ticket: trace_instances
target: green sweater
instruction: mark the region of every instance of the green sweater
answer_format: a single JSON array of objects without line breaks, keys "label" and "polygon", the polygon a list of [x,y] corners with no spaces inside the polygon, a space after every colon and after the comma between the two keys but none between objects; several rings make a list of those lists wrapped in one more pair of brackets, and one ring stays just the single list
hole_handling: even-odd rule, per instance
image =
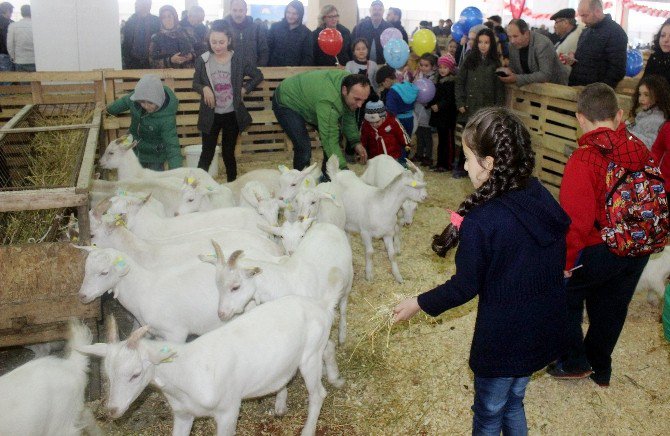
[{"label": "green sweater", "polygon": [[166,100],[162,107],[150,114],[143,110],[139,103],[130,100],[131,93],[111,103],[107,108],[107,112],[113,116],[127,111],[131,112],[131,124],[128,130],[139,143],[134,149],[141,163],[162,163],[167,161],[170,169],[182,167],[182,159],[181,150],[177,134],[176,121],[176,113],[179,102],[172,90],[165,86]]},{"label": "green sweater", "polygon": [[361,140],[355,117],[355,112],[350,110],[343,101],[341,91],[343,78],[351,73],[343,70],[330,69],[312,71],[298,74],[283,80],[277,89],[277,97],[278,103],[295,111],[303,117],[306,122],[317,127],[321,143],[324,150],[326,159],[334,154],[338,156],[341,168],[346,168],[346,163],[339,143],[341,130],[344,134],[350,148]]}]

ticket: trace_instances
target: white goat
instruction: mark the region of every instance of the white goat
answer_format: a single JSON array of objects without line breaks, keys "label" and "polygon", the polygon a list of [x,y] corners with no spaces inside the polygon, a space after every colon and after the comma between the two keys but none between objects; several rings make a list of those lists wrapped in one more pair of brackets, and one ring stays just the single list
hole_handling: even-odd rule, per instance
[{"label": "white goat", "polygon": [[[365,171],[360,178],[367,184],[381,188],[386,187],[399,173],[408,172],[416,182],[424,183],[424,173],[415,165],[407,159],[408,171],[391,156],[383,154],[368,160]],[[402,205],[401,211],[398,214],[398,226],[394,240],[396,250],[400,252],[400,229],[404,226],[409,226],[413,221],[414,216],[418,206],[418,202],[407,199]]]},{"label": "white goat", "polygon": [[140,193],[151,193],[153,198],[159,201],[163,205],[166,215],[173,216],[180,204],[180,198],[182,186],[180,179],[172,178],[140,179],[130,179],[116,182],[103,180],[93,180],[90,195],[92,205],[98,204],[106,198],[120,194],[137,195]]},{"label": "white goat", "polygon": [[187,177],[182,184],[179,199],[179,204],[176,211],[176,215],[181,215],[201,211],[206,211],[226,207],[231,207],[236,205],[233,193],[227,186],[222,185],[210,186],[212,185],[204,186],[196,177]]},{"label": "white goat", "polygon": [[142,325],[151,325],[153,334],[172,341],[184,342],[189,334],[203,334],[222,325],[217,313],[218,293],[214,279],[214,268],[200,262],[181,265],[166,265],[164,269],[147,269],[141,266],[129,256],[121,251],[109,248],[100,248],[80,247],[90,252],[86,258],[84,279],[79,291],[79,300],[86,305],[111,289],[114,296]]},{"label": "white goat", "polygon": [[[397,214],[404,201],[408,199],[419,202],[425,200],[426,196],[425,183],[414,180],[405,172],[399,174],[384,189],[368,185],[355,175],[352,171],[335,169],[329,176],[340,188],[346,213],[346,231],[360,233],[366,252],[366,280],[371,281],[373,277],[373,269],[372,258],[374,250],[372,242],[373,238],[383,238],[391,265],[393,275],[397,282],[403,282],[395,257],[394,236],[396,234]],[[329,172],[334,166],[328,165]]]},{"label": "white goat", "polygon": [[[218,244],[214,243],[217,256],[216,267],[216,281],[219,292],[219,315],[225,320],[242,312],[250,301],[260,304],[288,295],[299,295],[322,299],[326,292],[337,292],[333,301],[339,304],[340,311],[339,340],[342,344],[346,337],[346,312],[348,299],[353,280],[352,252],[347,237],[344,231],[331,224],[325,223],[316,223],[306,234],[299,246],[288,259],[278,263],[256,260],[239,259],[243,252],[237,251],[231,255],[228,262],[224,263],[224,257]],[[340,269],[344,277],[342,288],[333,290],[329,283],[328,277],[332,268]],[[266,228],[271,232],[276,233],[278,228]],[[328,256],[323,256],[324,246],[328,251]],[[313,220],[307,220],[304,225],[309,226]]]},{"label": "white goat", "polygon": [[650,259],[644,269],[637,284],[635,291],[638,292],[647,291],[647,301],[651,304],[657,305],[659,301],[663,302],[667,280],[670,275],[670,247],[666,246],[659,256]]},{"label": "white goat", "polygon": [[251,257],[257,259],[279,261],[279,257],[284,254],[281,247],[263,235],[242,230],[223,230],[212,233],[207,232],[191,234],[188,241],[176,244],[147,242],[137,236],[125,227],[124,223],[118,221],[124,218],[119,217],[115,220],[96,221],[93,226],[96,230],[92,237],[92,241],[98,248],[113,248],[124,252],[145,268],[164,268],[170,265],[184,263],[190,260],[197,261],[199,255],[211,251],[211,238],[221,241],[225,254],[230,255],[234,250],[243,249]]},{"label": "white goat", "polygon": [[137,141],[133,141],[132,135],[128,134],[110,142],[107,146],[103,155],[99,161],[101,167],[107,169],[116,169],[118,180],[136,179],[145,178],[168,178],[172,177],[180,180],[188,176],[197,177],[204,183],[214,185],[218,184],[205,170],[198,168],[191,168],[185,167],[172,169],[164,171],[156,171],[143,168],[133,150],[133,148],[137,145]]},{"label": "white goat", "polygon": [[297,215],[297,220],[301,221],[310,218],[315,218],[317,222],[324,222],[334,224],[343,230],[346,222],[345,210],[341,200],[341,193],[336,185],[330,182],[318,184],[316,187],[301,190],[296,196],[292,203],[294,211]]},{"label": "white goat", "polygon": [[253,170],[238,177],[235,181],[223,184],[230,189],[233,193],[236,204],[240,204],[240,196],[243,188],[249,181],[257,181],[262,183],[273,196],[279,191],[279,187],[280,171],[273,169],[256,169],[258,170]]},{"label": "white goat", "polygon": [[284,203],[272,197],[272,195],[265,185],[258,181],[250,181],[242,188],[239,206],[255,210],[269,225],[278,225],[279,208]]},{"label": "white goat", "polygon": [[0,377],[0,435],[39,435],[70,436],[80,434],[85,427],[89,434],[100,434],[91,411],[84,406],[84,396],[87,380],[89,357],[74,350],[91,344],[91,334],[87,327],[77,321],[71,320],[70,325],[69,356],[63,359],[51,356],[35,359]]},{"label": "white goat", "polygon": [[282,201],[287,202],[291,201],[296,196],[300,189],[312,187],[317,185],[322,172],[317,167],[319,163],[315,163],[302,170],[290,169],[283,165],[278,167],[281,174],[279,178],[279,191],[277,198]]},{"label": "white goat", "polygon": [[241,400],[277,393],[274,411],[279,415],[286,413],[287,385],[298,369],[302,374],[308,393],[309,402],[307,419],[302,432],[303,436],[314,435],[320,411],[326,392],[321,382],[324,358],[329,379],[336,380],[339,376],[333,347],[328,338],[334,310],[322,306],[312,299],[296,296],[290,296],[263,305],[219,328],[185,344],[155,341],[142,339],[148,329],[148,325],[133,332],[127,341],[118,342],[118,332],[108,334],[108,344],[101,343],[83,347],[82,351],[104,357],[104,370],[110,382],[107,405],[113,417],[120,417],[150,382],[160,389],[173,411],[173,435],[189,435],[195,416],[210,416],[216,419],[218,436],[235,434]]},{"label": "white goat", "polygon": [[238,207],[225,208],[165,218],[158,215],[153,211],[145,207],[148,197],[144,199],[139,199],[132,197],[119,197],[112,200],[113,206],[110,212],[126,214],[126,220],[129,229],[141,238],[152,241],[158,241],[177,236],[206,230],[211,231],[237,229],[246,230],[259,233],[257,225],[267,223],[256,211],[250,209]]}]

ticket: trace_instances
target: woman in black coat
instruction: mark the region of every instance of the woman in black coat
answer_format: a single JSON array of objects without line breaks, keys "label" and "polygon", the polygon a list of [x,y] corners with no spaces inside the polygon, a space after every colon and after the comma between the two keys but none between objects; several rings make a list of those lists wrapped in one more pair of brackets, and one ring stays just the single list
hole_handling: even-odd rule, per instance
[{"label": "woman in black coat", "polygon": [[646,65],[643,76],[652,75],[659,75],[666,78],[670,84],[670,18],[663,23],[663,24],[656,35],[654,36],[653,45],[653,52],[649,58]]},{"label": "woman in black coat", "polygon": [[[321,10],[319,19],[321,23],[318,28],[313,31],[314,66],[324,66],[345,65],[351,58],[351,32],[344,26],[339,23],[339,13],[335,6],[330,4],[324,6]],[[325,53],[321,49],[318,43],[318,39],[320,32],[327,28],[337,29],[341,34],[343,39],[342,48],[336,57]]]}]

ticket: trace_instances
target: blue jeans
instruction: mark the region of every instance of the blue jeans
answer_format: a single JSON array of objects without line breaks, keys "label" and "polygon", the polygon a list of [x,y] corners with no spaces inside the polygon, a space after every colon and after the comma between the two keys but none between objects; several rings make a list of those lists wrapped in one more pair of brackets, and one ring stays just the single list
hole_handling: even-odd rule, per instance
[{"label": "blue jeans", "polygon": [[505,436],[527,435],[528,431],[523,402],[526,388],[531,377],[505,377],[489,378],[475,376],[474,382],[475,390],[475,397],[472,409],[474,413],[472,435],[500,436],[501,429]]},{"label": "blue jeans", "polygon": [[305,119],[297,112],[287,107],[281,105],[277,102],[276,93],[272,100],[272,109],[279,123],[293,144],[294,155],[293,160],[293,167],[300,171],[310,165],[311,157],[311,143],[307,129]]}]

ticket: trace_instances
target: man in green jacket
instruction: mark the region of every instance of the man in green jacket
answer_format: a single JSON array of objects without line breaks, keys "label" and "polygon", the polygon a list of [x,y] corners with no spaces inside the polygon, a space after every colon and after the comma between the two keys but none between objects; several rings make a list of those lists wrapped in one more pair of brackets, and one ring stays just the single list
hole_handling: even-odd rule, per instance
[{"label": "man in green jacket", "polygon": [[292,142],[294,149],[293,165],[295,169],[301,170],[310,165],[311,155],[311,143],[306,127],[306,122],[317,128],[324,153],[324,169],[326,160],[333,154],[338,156],[341,168],[347,167],[340,145],[340,137],[342,132],[347,140],[347,151],[354,149],[361,163],[365,163],[368,155],[360,142],[360,136],[355,117],[355,111],[364,104],[370,93],[370,83],[367,76],[336,69],[328,69],[301,73],[283,80],[277,88],[272,101],[272,107],[278,121]]},{"label": "man in green jacket", "polygon": [[149,74],[142,77],[138,82],[133,92],[111,103],[107,108],[108,114],[115,115],[127,111],[131,112],[131,124],[128,130],[139,143],[134,149],[142,166],[153,170],[162,171],[166,160],[170,169],[182,167],[182,156],[176,128],[176,114],[179,102],[172,90],[162,84],[160,78],[156,75]]}]

